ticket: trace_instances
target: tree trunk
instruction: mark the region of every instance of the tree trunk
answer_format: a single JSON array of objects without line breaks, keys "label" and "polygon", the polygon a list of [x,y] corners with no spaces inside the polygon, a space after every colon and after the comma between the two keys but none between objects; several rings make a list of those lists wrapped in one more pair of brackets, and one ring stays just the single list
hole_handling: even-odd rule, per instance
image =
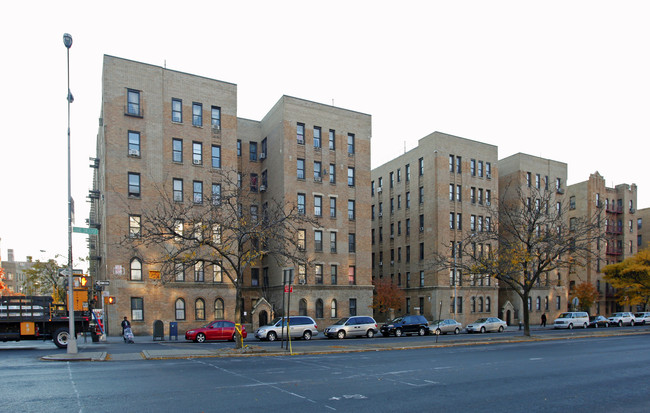
[{"label": "tree trunk", "polygon": [[524,332],[524,336],[530,336],[530,330],[529,315],[530,317],[528,306],[528,292],[524,292],[523,297],[522,295],[523,309],[523,314]]},{"label": "tree trunk", "polygon": [[[232,320],[237,324],[241,324],[242,319],[241,315],[241,303],[242,293],[241,284],[242,276],[240,273],[237,280],[235,284],[236,290],[236,296],[235,301],[236,299],[235,310],[235,320]],[[235,349],[241,349],[243,346],[241,335],[236,331],[235,334]]]}]

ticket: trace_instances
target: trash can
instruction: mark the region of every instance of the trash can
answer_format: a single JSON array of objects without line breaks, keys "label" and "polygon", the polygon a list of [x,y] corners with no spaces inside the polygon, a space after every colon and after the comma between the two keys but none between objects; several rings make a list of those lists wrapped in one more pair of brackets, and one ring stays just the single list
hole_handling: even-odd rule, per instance
[{"label": "trash can", "polygon": [[153,326],[153,339],[154,341],[158,339],[162,341],[164,340],[164,323],[160,320],[155,320]]},{"label": "trash can", "polygon": [[172,337],[174,337],[174,340],[178,340],[178,323],[176,322],[170,322],[169,333],[169,340],[172,340]]}]

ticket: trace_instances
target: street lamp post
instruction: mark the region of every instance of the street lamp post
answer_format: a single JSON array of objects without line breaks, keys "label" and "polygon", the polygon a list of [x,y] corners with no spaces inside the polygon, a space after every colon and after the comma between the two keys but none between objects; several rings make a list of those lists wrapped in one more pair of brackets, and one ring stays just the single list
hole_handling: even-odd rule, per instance
[{"label": "street lamp post", "polygon": [[76,354],[78,351],[76,337],[74,318],[73,274],[72,251],[72,210],[73,204],[71,192],[71,164],[70,114],[70,106],[74,99],[70,91],[69,51],[73,41],[71,34],[65,33],[63,36],[63,41],[67,51],[67,77],[68,91],[67,95],[68,109],[67,147],[68,163],[68,245],[68,299],[69,321],[69,336],[67,350],[67,354]]}]

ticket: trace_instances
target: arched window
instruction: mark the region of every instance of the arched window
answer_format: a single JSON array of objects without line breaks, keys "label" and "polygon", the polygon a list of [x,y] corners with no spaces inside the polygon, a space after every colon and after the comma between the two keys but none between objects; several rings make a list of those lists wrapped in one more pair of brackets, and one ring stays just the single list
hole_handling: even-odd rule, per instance
[{"label": "arched window", "polygon": [[532,309],[532,298],[530,297],[527,298],[527,302],[528,310],[531,311]]},{"label": "arched window", "polygon": [[536,299],[536,310],[539,311],[541,310],[541,298],[539,295]]},{"label": "arched window", "polygon": [[483,297],[478,297],[478,312],[483,312]]},{"label": "arched window", "polygon": [[305,299],[301,299],[299,302],[299,315],[302,316],[307,316],[307,302]]},{"label": "arched window", "polygon": [[133,258],[131,261],[130,266],[130,279],[133,281],[142,281],[142,265],[141,261],[137,258]]},{"label": "arched window", "polygon": [[331,318],[337,318],[337,302],[334,298],[331,303]]},{"label": "arched window", "polygon": [[491,313],[491,301],[489,296],[487,297],[485,297],[485,311],[489,313],[490,311]]},{"label": "arched window", "polygon": [[315,313],[316,318],[323,318],[323,303],[322,299],[317,299],[316,304],[316,315]]},{"label": "arched window", "polygon": [[215,319],[220,320],[224,319],[224,303],[222,299],[218,298],[217,298],[214,303],[214,317]]},{"label": "arched window", "polygon": [[195,301],[195,319],[198,320],[205,320],[205,301],[200,298]]},{"label": "arched window", "polygon": [[175,316],[176,320],[185,320],[185,303],[184,299],[180,298],[178,298],[175,303]]},{"label": "arched window", "polygon": [[471,299],[471,311],[472,313],[476,312],[476,297],[472,296]]}]

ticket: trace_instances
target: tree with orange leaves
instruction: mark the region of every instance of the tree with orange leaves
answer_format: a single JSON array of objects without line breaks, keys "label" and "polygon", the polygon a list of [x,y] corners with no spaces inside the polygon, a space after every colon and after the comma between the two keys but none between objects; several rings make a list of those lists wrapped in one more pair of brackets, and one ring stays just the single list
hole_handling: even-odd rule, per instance
[{"label": "tree with orange leaves", "polygon": [[600,294],[594,285],[590,283],[586,282],[582,282],[576,285],[574,290],[571,295],[571,298],[578,298],[579,302],[579,307],[584,311],[589,311],[590,307],[600,298]]},{"label": "tree with orange leaves", "polygon": [[373,282],[375,288],[374,291],[374,298],[372,306],[371,306],[376,313],[387,314],[392,309],[401,309],[402,303],[405,299],[405,295],[404,291],[391,282],[393,281],[386,279],[375,279]]}]

